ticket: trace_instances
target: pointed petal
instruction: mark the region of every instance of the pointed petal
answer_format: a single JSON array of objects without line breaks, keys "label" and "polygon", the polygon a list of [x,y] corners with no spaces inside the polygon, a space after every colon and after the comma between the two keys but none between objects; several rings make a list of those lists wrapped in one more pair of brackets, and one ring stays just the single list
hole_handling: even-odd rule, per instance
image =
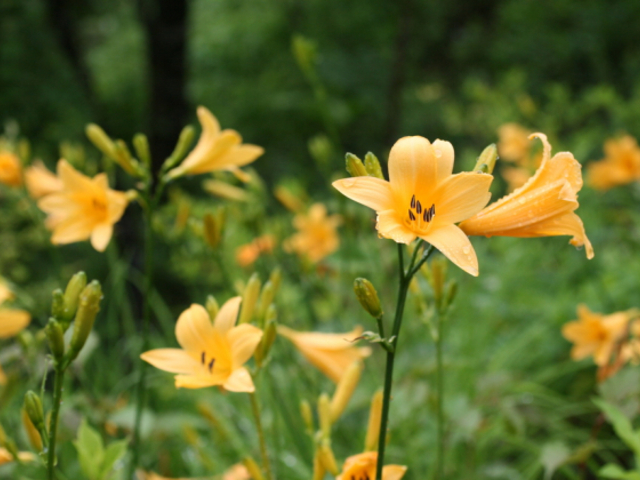
[{"label": "pointed petal", "polygon": [[225,377],[218,375],[215,376],[211,375],[175,375],[175,384],[176,388],[182,388],[193,389],[204,388],[217,385],[222,385],[226,379],[226,375]]},{"label": "pointed petal", "polygon": [[243,144],[231,149],[219,159],[219,164],[229,166],[240,167],[248,164],[254,161],[264,153],[264,149],[259,146],[248,144]]},{"label": "pointed petal", "polygon": [[404,204],[408,202],[413,194],[424,194],[425,197],[434,190],[437,184],[437,163],[433,148],[427,139],[419,136],[401,138],[395,143],[390,152],[388,165],[389,169],[389,182],[398,202]]},{"label": "pointed petal", "polygon": [[203,131],[203,136],[208,137],[214,137],[220,133],[220,126],[218,121],[216,117],[205,107],[199,106],[196,112]]},{"label": "pointed petal", "polygon": [[407,466],[393,465],[387,465],[383,467],[382,476],[383,480],[399,480],[403,477],[407,470]]},{"label": "pointed petal", "polygon": [[455,155],[453,147],[450,142],[437,139],[432,143],[437,164],[437,174],[436,178],[438,184],[451,175],[452,175]]},{"label": "pointed petal", "polygon": [[215,332],[208,313],[205,308],[197,304],[192,304],[189,308],[182,313],[178,319],[175,330],[177,341],[184,350],[197,353],[202,352],[209,352],[212,348],[211,341],[214,337],[219,336],[219,332]]},{"label": "pointed petal", "polygon": [[166,348],[164,349],[156,349],[145,352],[140,355],[141,359],[162,370],[173,373],[188,374],[197,374],[201,372],[202,368],[201,364],[191,355],[181,349]]},{"label": "pointed petal", "polygon": [[468,238],[460,228],[454,225],[449,225],[435,229],[420,237],[430,243],[456,265],[468,273],[474,276],[478,276],[478,263],[476,253]]},{"label": "pointed petal", "polygon": [[223,164],[222,161],[227,153],[235,146],[241,144],[242,138],[239,133],[234,130],[229,129],[225,129],[209,144],[201,146],[199,144],[176,169],[193,175],[198,174],[205,173],[225,168],[227,165]]},{"label": "pointed petal", "polygon": [[491,196],[489,188],[493,179],[492,175],[466,172],[450,176],[440,184],[433,197],[435,202],[436,214],[434,221],[434,226],[461,222],[474,215],[484,208],[489,201]]},{"label": "pointed petal", "polygon": [[0,308],[0,338],[8,338],[14,336],[28,326],[31,320],[31,315],[27,312],[22,310],[14,309]]},{"label": "pointed petal", "polygon": [[94,228],[91,234],[91,244],[97,251],[102,252],[105,250],[111,239],[113,232],[113,224],[101,224]]},{"label": "pointed petal", "polygon": [[227,336],[231,349],[233,361],[232,362],[232,368],[239,368],[251,358],[260,342],[263,335],[262,330],[252,325],[246,323],[233,328],[228,332]]},{"label": "pointed petal", "polygon": [[83,216],[73,216],[69,218],[62,218],[54,217],[55,223],[53,234],[51,240],[53,244],[66,244],[89,239],[93,230],[94,225],[90,218]]},{"label": "pointed petal", "polygon": [[247,369],[242,367],[235,370],[224,383],[223,386],[226,390],[234,392],[245,392],[252,393],[255,391],[255,387],[251,377]]},{"label": "pointed petal", "polygon": [[370,208],[379,212],[384,210],[393,209],[393,196],[389,182],[373,177],[366,177],[362,176],[342,179],[332,183],[333,187],[347,197]]},{"label": "pointed petal", "polygon": [[92,190],[93,188],[92,182],[90,178],[75,170],[65,159],[60,159],[57,165],[58,178],[62,181],[65,190]]},{"label": "pointed petal", "polygon": [[378,212],[376,228],[378,231],[380,236],[391,239],[399,243],[409,244],[416,239],[416,234],[412,231],[399,220],[397,212],[394,209]]},{"label": "pointed petal", "polygon": [[222,335],[226,335],[234,326],[237,320],[242,297],[238,296],[226,301],[217,314],[213,325]]},{"label": "pointed petal", "polygon": [[113,224],[114,224],[120,220],[129,202],[127,195],[123,192],[108,189],[107,192],[108,216],[108,221]]}]

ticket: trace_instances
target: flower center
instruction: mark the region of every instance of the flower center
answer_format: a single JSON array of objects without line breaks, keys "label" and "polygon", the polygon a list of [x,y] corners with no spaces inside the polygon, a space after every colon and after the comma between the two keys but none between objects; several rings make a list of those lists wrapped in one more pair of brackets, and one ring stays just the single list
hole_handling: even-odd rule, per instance
[{"label": "flower center", "polygon": [[201,354],[201,361],[202,365],[207,367],[210,374],[211,373],[212,373],[215,362],[215,358],[211,358],[211,359],[207,364],[207,360],[206,353],[203,351]]},{"label": "flower center", "polygon": [[410,203],[410,207],[408,210],[408,218],[407,220],[410,228],[414,230],[421,230],[425,229],[435,216],[436,212],[434,203],[429,208],[423,207],[420,201],[416,199],[415,195],[413,195]]}]

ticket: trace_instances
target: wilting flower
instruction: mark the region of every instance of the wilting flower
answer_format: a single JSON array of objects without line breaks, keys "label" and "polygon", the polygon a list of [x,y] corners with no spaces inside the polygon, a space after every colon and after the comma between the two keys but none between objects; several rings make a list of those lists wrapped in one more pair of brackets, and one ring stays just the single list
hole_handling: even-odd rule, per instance
[{"label": "wilting flower", "polygon": [[455,264],[472,275],[478,276],[478,264],[475,252],[467,236],[455,224],[470,217],[480,211],[490,199],[489,187],[493,178],[491,175],[467,172],[453,175],[454,149],[448,141],[436,140],[432,146],[426,138],[416,136],[399,139],[391,150],[389,158],[389,182],[373,177],[354,177],[336,181],[332,185],[346,196],[377,211],[377,229],[380,236],[408,245],[418,237],[433,245]]},{"label": "wilting flower", "polygon": [[22,185],[22,167],[19,158],[12,153],[5,151],[0,151],[0,182],[13,187],[17,187]]},{"label": "wilting flower", "polygon": [[550,157],[551,147],[544,134],[538,133],[531,135],[540,138],[543,144],[543,159],[540,167],[524,186],[490,205],[472,217],[460,224],[460,228],[468,235],[529,237],[572,235],[571,244],[577,247],[585,246],[587,258],[592,258],[594,254],[593,249],[586,235],[582,221],[574,211],[579,207],[577,193],[582,188],[581,166],[570,152],[562,152]]},{"label": "wilting flower", "polygon": [[25,170],[25,181],[28,192],[34,199],[38,199],[44,196],[61,191],[63,188],[63,183],[56,175],[46,168],[42,161],[38,160]]},{"label": "wilting flower", "polygon": [[236,260],[239,265],[243,267],[246,267],[254,263],[262,253],[268,253],[272,252],[275,246],[275,238],[271,235],[267,234],[256,238],[251,242],[241,246],[236,249]]},{"label": "wilting flower", "polygon": [[339,237],[337,233],[337,228],[342,222],[340,215],[333,215],[327,216],[327,211],[325,206],[320,203],[315,203],[310,208],[308,214],[297,214],[293,220],[293,225],[299,231],[284,242],[284,246],[285,250],[294,252],[314,263],[316,263],[325,257],[337,250],[339,246]]},{"label": "wilting flower", "polygon": [[567,323],[563,326],[562,333],[565,338],[574,344],[571,353],[572,359],[579,360],[593,355],[595,363],[599,366],[607,365],[616,345],[627,335],[627,327],[630,317],[629,312],[619,312],[607,315],[592,312],[584,305],[580,305],[577,310],[578,320]]},{"label": "wilting flower", "polygon": [[116,191],[109,188],[107,175],[103,173],[91,178],[80,173],[64,160],[60,160],[57,167],[58,177],[62,182],[63,187],[62,191],[45,196],[38,202],[38,206],[49,215],[46,221],[46,226],[54,232],[51,240],[53,244],[66,244],[90,239],[93,247],[100,252],[105,250],[113,234],[113,226],[121,218],[128,203],[127,195],[123,192]]},{"label": "wilting flower", "polygon": [[195,175],[220,170],[238,171],[239,167],[246,165],[252,162],[264,153],[263,147],[247,144],[242,144],[242,138],[238,132],[230,129],[220,130],[220,126],[215,116],[205,107],[198,107],[197,114],[202,127],[202,133],[196,146],[178,167],[171,170],[168,174],[168,178],[175,178],[184,175]]},{"label": "wilting flower", "polygon": [[[377,452],[367,452],[349,457],[345,462],[342,471],[335,480],[364,480],[368,479],[373,480],[376,478]],[[400,480],[405,474],[407,467],[398,465],[385,465],[382,471],[382,480]]]},{"label": "wilting flower", "polygon": [[226,302],[219,311],[213,323],[206,309],[200,305],[194,304],[180,315],[176,325],[176,338],[182,349],[169,348],[152,350],[142,354],[141,358],[159,369],[178,374],[175,378],[175,386],[194,389],[218,385],[229,391],[238,392],[253,392],[255,388],[248,370],[243,366],[253,354],[262,336],[262,331],[257,327],[247,324],[235,326],[242,297],[234,297]]},{"label": "wilting flower", "polygon": [[371,349],[367,347],[357,347],[352,344],[362,333],[362,327],[357,327],[350,332],[340,333],[299,332],[280,325],[278,329],[278,333],[293,342],[303,356],[334,382],[338,383],[342,376],[353,362],[365,358],[371,354]]},{"label": "wilting flower", "polygon": [[531,149],[531,145],[528,138],[530,133],[525,128],[518,124],[514,123],[507,123],[499,127],[498,132],[499,139],[498,146],[499,155],[501,159],[507,161],[522,165],[526,163]]},{"label": "wilting flower", "polygon": [[633,137],[627,135],[617,139],[610,139],[606,141],[604,146],[605,158],[600,161],[588,164],[588,184],[592,187],[599,190],[606,190],[618,185],[624,185],[640,179],[640,149],[636,141]]}]

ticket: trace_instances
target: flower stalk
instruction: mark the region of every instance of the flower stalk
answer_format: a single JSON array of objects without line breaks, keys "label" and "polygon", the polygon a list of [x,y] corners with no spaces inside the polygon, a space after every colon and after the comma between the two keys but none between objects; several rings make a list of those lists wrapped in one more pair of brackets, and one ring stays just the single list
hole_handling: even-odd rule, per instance
[{"label": "flower stalk", "polygon": [[266,480],[273,480],[267,448],[261,419],[259,403],[255,392],[249,394],[253,415],[256,423],[256,427],[258,435],[263,469],[266,476]]}]

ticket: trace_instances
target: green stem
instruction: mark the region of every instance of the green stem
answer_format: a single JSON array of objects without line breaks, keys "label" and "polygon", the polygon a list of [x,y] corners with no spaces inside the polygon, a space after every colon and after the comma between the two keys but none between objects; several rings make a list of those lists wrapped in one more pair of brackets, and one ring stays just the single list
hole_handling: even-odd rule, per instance
[{"label": "green stem", "polygon": [[55,369],[53,403],[49,431],[47,463],[48,473],[48,480],[55,480],[56,476],[55,471],[56,456],[55,454],[57,430],[58,420],[62,397],[62,390],[65,370],[57,365],[56,364]]},{"label": "green stem", "polygon": [[257,397],[255,393],[249,393],[252,410],[256,424],[257,431],[259,439],[260,449],[264,471],[266,475],[267,480],[272,480],[273,478],[270,465],[261,418],[259,405]]},{"label": "green stem", "polygon": [[445,439],[444,434],[444,419],[443,408],[444,386],[443,363],[443,344],[444,330],[443,314],[438,311],[437,318],[436,359],[436,370],[437,400],[436,404],[437,422],[437,458],[436,462],[437,468],[436,470],[437,474],[436,479],[441,480],[444,478],[444,443]]}]

